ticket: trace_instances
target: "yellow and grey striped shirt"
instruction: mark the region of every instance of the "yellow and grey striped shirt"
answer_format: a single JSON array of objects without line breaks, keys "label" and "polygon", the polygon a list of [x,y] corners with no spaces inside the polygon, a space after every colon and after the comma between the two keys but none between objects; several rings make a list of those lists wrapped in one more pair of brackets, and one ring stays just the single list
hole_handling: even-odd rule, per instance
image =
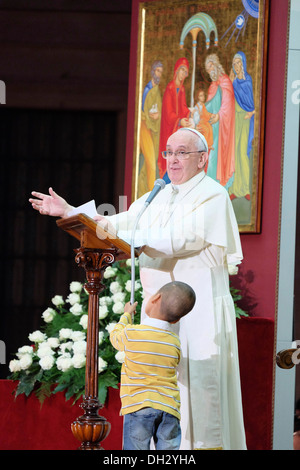
[{"label": "yellow and grey striped shirt", "polygon": [[125,358],[122,366],[121,377],[121,416],[146,407],[150,407],[168,412],[180,419],[180,395],[177,383],[177,375],[176,368],[180,360],[180,341],[178,336],[172,332],[169,323],[158,319],[147,317],[143,324],[133,325],[130,313],[124,313],[110,335],[111,344],[118,350],[125,352]]}]

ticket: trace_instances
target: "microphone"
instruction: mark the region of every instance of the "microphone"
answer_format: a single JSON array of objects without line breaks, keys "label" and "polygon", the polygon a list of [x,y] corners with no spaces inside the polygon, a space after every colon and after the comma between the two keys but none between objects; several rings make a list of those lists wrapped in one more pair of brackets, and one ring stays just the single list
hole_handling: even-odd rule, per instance
[{"label": "microphone", "polygon": [[148,206],[160,191],[165,188],[166,182],[162,179],[157,179],[154,184],[154,186],[146,201],[145,200],[145,205]]},{"label": "microphone", "polygon": [[135,280],[135,261],[134,244],[134,240],[135,232],[137,228],[139,220],[146,209],[153,200],[161,190],[165,188],[166,182],[162,179],[157,179],[154,184],[154,186],[151,192],[148,196],[144,204],[137,217],[132,231],[131,240],[131,296],[130,303],[133,304],[134,302]]}]

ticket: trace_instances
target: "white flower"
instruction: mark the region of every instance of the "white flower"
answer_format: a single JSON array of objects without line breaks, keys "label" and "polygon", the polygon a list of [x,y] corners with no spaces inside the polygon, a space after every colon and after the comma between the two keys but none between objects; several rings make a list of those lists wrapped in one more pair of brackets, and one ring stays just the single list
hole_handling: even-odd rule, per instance
[{"label": "white flower", "polygon": [[123,363],[125,359],[125,352],[123,351],[118,351],[115,355],[116,360],[120,363]]},{"label": "white flower", "polygon": [[23,354],[19,361],[20,367],[23,370],[25,370],[29,368],[32,363],[33,359],[32,358],[32,354]]},{"label": "white flower", "polygon": [[46,335],[40,331],[39,330],[33,331],[35,332],[30,333],[28,337],[30,341],[32,341],[36,343],[38,343],[42,342],[46,340]]},{"label": "white flower", "polygon": [[62,296],[60,295],[56,295],[52,298],[52,302],[55,306],[59,306],[64,304],[64,301]]},{"label": "white flower", "polygon": [[99,319],[105,319],[108,314],[108,310],[107,306],[104,305],[99,307]]},{"label": "white flower", "polygon": [[87,329],[88,320],[88,316],[86,313],[85,315],[81,315],[83,316],[81,317],[79,323],[82,327],[83,329]]},{"label": "white flower", "polygon": [[117,268],[115,268],[108,266],[105,271],[103,277],[106,279],[110,278],[115,276],[117,272]]},{"label": "white flower", "polygon": [[64,343],[60,345],[60,353],[64,355],[66,355],[66,351],[71,351],[73,347],[73,342],[71,341]]},{"label": "white flower", "polygon": [[49,370],[53,367],[55,360],[53,356],[45,356],[41,358],[39,362],[40,367],[44,370]]},{"label": "white flower", "polygon": [[98,373],[101,373],[107,366],[107,362],[100,357],[98,359]]},{"label": "white flower", "polygon": [[114,294],[113,293],[112,300],[114,303],[119,302],[124,302],[125,300],[125,296],[127,295],[123,292],[116,292],[118,293]]},{"label": "white flower", "polygon": [[99,301],[99,305],[102,306],[110,305],[112,302],[112,298],[108,296],[102,296],[104,297],[100,297]]},{"label": "white flower", "polygon": [[228,268],[229,275],[236,275],[238,272],[238,266],[230,264],[229,263]]},{"label": "white flower", "polygon": [[60,343],[58,338],[54,337],[51,337],[47,339],[47,341],[48,345],[52,348],[56,348],[58,347]]},{"label": "white flower", "polygon": [[[131,267],[131,259],[127,259],[126,261],[126,265],[129,267]],[[135,264],[134,262],[135,266],[138,266],[138,258],[135,258]]]},{"label": "white flower", "polygon": [[99,346],[102,342],[104,337],[104,332],[103,331],[99,331]]},{"label": "white flower", "polygon": [[71,336],[71,340],[75,342],[81,341],[85,340],[86,335],[85,332],[81,331],[73,331],[72,335]]},{"label": "white flower", "polygon": [[72,348],[75,354],[83,353],[84,355],[86,352],[86,346],[87,344],[85,340],[81,340],[83,341],[77,341],[73,344]]},{"label": "white flower", "polygon": [[69,295],[66,300],[72,305],[79,303],[80,303],[80,295],[77,293],[73,293],[69,294]]},{"label": "white flower", "polygon": [[36,353],[39,358],[41,358],[45,356],[49,356],[54,354],[54,352],[50,346],[46,342],[41,344],[40,345]]},{"label": "white flower", "polygon": [[110,284],[110,290],[112,294],[114,294],[118,292],[121,292],[122,291],[122,287],[118,281],[115,281]]},{"label": "white flower", "polygon": [[82,284],[80,282],[74,281],[70,283],[70,291],[72,292],[76,292],[80,293],[82,289]]},{"label": "white flower", "polygon": [[25,346],[18,348],[18,350],[17,354],[16,354],[19,359],[23,356],[21,355],[28,354],[33,354],[33,348],[30,346]]},{"label": "white flower", "polygon": [[42,317],[46,323],[50,323],[53,319],[56,314],[56,312],[55,310],[51,308],[47,308],[42,314]]},{"label": "white flower", "polygon": [[[131,292],[131,280],[128,280],[125,285],[125,290],[128,290],[126,291]],[[135,281],[135,283],[134,290],[136,291],[140,289],[141,288],[141,284],[140,281]]]},{"label": "white flower", "polygon": [[60,340],[68,339],[71,338],[73,331],[72,329],[66,328],[61,328],[59,332],[59,336]]},{"label": "white flower", "polygon": [[72,367],[72,360],[70,357],[64,356],[60,356],[57,360],[56,362],[57,368],[63,372],[67,371],[68,370]]},{"label": "white flower", "polygon": [[81,314],[82,312],[82,305],[78,303],[76,303],[70,308],[70,312],[74,315],[77,316]]},{"label": "white flower", "polygon": [[74,367],[75,368],[81,368],[85,366],[86,362],[86,358],[85,354],[81,353],[77,353],[76,355],[75,353],[72,359],[72,364]]},{"label": "white flower", "polygon": [[112,307],[114,313],[119,314],[123,313],[124,311],[124,303],[122,302],[117,302],[113,305],[113,309]]},{"label": "white flower", "polygon": [[19,372],[21,369],[20,365],[20,361],[15,359],[14,359],[9,362],[9,368],[12,373],[17,372]]},{"label": "white flower", "polygon": [[116,322],[112,322],[110,323],[106,326],[106,330],[107,330],[109,334],[113,331],[114,328],[117,323]]}]

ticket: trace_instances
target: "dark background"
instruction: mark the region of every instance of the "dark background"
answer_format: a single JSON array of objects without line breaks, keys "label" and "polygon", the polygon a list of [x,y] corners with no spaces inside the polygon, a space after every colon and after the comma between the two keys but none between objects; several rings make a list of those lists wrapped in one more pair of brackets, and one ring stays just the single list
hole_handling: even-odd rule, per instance
[{"label": "dark background", "polygon": [[1,164],[0,183],[1,199],[1,278],[2,296],[0,320],[0,339],[6,344],[6,365],[0,365],[0,378],[6,378],[9,373],[8,364],[19,347],[29,343],[28,334],[42,326],[42,311],[51,305],[51,298],[57,294],[66,296],[73,280],[84,282],[84,271],[75,264],[73,249],[78,245],[75,240],[57,227],[55,218],[40,216],[28,202],[32,189],[47,193],[49,186],[75,206],[94,198],[97,204],[108,203],[118,206],[118,196],[123,194],[125,155],[131,12],[131,0],[96,1],[16,0],[0,1],[0,78],[6,84],[6,104],[0,106],[0,146]]}]

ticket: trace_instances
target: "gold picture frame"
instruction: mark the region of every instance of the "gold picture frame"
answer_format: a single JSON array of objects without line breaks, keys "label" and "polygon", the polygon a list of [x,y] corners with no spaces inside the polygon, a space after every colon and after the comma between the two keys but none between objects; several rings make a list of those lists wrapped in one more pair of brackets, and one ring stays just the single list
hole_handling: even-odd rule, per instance
[{"label": "gold picture frame", "polygon": [[264,145],[267,37],[269,0],[252,0],[152,1],[135,0],[133,7],[137,8],[138,26],[133,155],[132,201],[151,189],[156,178],[168,179],[160,156],[167,135],[188,122],[206,136],[209,148],[209,161],[205,171],[228,189],[236,215],[240,232],[259,233],[261,228],[262,182]]}]

